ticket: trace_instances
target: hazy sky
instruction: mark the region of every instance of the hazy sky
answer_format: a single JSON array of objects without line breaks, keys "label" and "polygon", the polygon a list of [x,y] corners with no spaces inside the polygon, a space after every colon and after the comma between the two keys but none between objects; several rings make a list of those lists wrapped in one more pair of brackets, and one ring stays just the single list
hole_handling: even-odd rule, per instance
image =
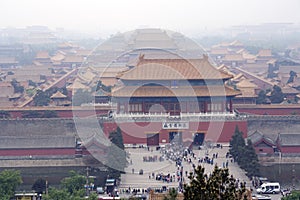
[{"label": "hazy sky", "polygon": [[142,27],[155,27],[169,29],[186,33],[191,33],[206,29],[210,30],[214,28],[224,27],[232,25],[245,24],[256,24],[274,22],[287,22],[300,23],[300,0],[209,0],[205,1],[201,0],[150,0],[109,0],[105,1],[99,0],[0,0],[0,27],[14,26],[15,27],[21,27],[33,25],[46,25],[52,28],[61,27],[68,29],[79,30],[87,32],[91,31],[101,33],[99,32],[126,31]]}]

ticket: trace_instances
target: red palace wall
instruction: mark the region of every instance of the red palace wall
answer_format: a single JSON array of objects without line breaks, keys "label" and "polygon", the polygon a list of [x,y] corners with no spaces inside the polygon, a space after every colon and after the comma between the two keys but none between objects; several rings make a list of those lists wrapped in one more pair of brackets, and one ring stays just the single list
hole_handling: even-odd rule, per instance
[{"label": "red palace wall", "polygon": [[300,107],[299,105],[289,106],[285,105],[281,106],[267,105],[260,106],[262,105],[244,106],[240,105],[235,109],[239,111],[237,112],[244,113],[262,115],[290,115],[295,114],[300,115]]},{"label": "red palace wall", "polygon": [[107,122],[103,124],[103,131],[107,136],[119,126],[122,130],[123,138],[125,144],[147,144],[147,135],[152,134],[159,133],[159,143],[162,144],[164,139],[167,144],[169,141],[169,132],[182,132],[183,142],[193,141],[193,133],[205,133],[205,141],[220,142],[229,142],[233,135],[235,130],[235,127],[238,126],[240,131],[244,132],[244,137],[247,137],[247,121],[213,121],[209,122],[189,122],[189,129],[180,130],[176,129],[162,129],[162,122],[150,122],[152,123],[144,122],[131,122],[113,123]]},{"label": "red palace wall", "polygon": [[288,153],[300,153],[300,146],[283,146],[285,147],[280,147],[280,150],[283,154]]},{"label": "red palace wall", "polygon": [[100,115],[107,115],[110,109],[109,107],[97,108],[93,109],[85,108],[87,109],[82,108],[78,109],[73,109],[71,105],[70,107],[43,107],[45,108],[39,107],[32,107],[32,109],[24,108],[23,110],[22,108],[18,109],[10,109],[12,110],[7,109],[10,114],[10,117],[14,119],[21,118],[22,118],[22,113],[25,111],[31,110],[43,113],[44,111],[48,110],[55,111],[57,114],[59,118],[73,118],[74,116],[83,117],[94,116],[95,114],[99,116]]},{"label": "red palace wall", "polygon": [[254,147],[257,154],[260,154],[264,153],[269,154],[274,154],[274,149],[271,147],[255,147],[257,146]]}]

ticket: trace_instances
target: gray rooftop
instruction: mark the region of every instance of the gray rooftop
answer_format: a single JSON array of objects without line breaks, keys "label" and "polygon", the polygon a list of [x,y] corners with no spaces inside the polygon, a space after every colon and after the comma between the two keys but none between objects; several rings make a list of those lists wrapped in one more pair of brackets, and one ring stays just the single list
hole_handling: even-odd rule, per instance
[{"label": "gray rooftop", "polygon": [[50,148],[75,148],[75,137],[73,136],[44,136],[24,137],[19,137],[3,136],[1,137],[0,138],[0,149],[23,149]]},{"label": "gray rooftop", "polygon": [[278,140],[281,146],[300,146],[300,134],[298,133],[279,133],[278,138]]}]

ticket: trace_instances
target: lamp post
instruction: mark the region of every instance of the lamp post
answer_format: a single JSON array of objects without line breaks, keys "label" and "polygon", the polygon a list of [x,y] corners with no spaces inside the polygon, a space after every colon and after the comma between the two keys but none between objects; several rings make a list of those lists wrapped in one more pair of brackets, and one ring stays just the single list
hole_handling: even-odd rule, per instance
[{"label": "lamp post", "polygon": [[293,163],[292,168],[292,187],[294,191],[295,189],[295,166]]},{"label": "lamp post", "polygon": [[86,168],[86,186],[85,184],[86,190],[86,196],[89,196],[89,170],[90,170],[88,166]]}]

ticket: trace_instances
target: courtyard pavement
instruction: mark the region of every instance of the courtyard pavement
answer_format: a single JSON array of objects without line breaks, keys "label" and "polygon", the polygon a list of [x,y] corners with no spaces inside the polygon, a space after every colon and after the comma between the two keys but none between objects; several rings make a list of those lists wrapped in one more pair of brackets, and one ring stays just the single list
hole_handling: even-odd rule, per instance
[{"label": "courtyard pavement", "polygon": [[[176,162],[166,158],[166,155],[154,147],[147,148],[143,147],[144,148],[127,148],[126,151],[129,157],[129,164],[125,170],[126,173],[121,175],[121,182],[119,187],[120,195],[124,194],[125,191],[129,189],[131,190],[135,189],[140,191],[140,193],[148,188],[156,189],[160,189],[164,186],[167,188],[178,188],[179,184],[178,180],[176,178],[172,182],[168,181],[156,180],[156,175],[160,173],[165,175],[169,174],[177,178],[176,174],[178,171],[178,166],[176,166]],[[228,168],[233,177],[241,182],[246,182],[246,187],[250,189],[252,186],[251,182],[242,169],[236,163],[232,162],[231,158],[226,157],[226,155],[229,150],[228,144],[221,144],[223,147],[205,147],[200,150],[193,150],[194,156],[187,156],[187,161],[182,161],[183,171],[183,182],[187,184],[189,180],[186,174],[186,170],[188,173],[193,171],[193,164],[197,166],[198,164],[203,166],[207,174],[212,172],[216,164],[220,167],[226,167],[226,163],[228,163]],[[213,158],[213,165],[206,162],[197,162],[201,159],[206,158],[204,157]],[[280,199],[280,195],[272,195],[272,199],[276,200]],[[139,174],[140,170],[143,170],[143,174]],[[146,162],[147,159],[152,161]],[[188,162],[190,157],[190,162]]]},{"label": "courtyard pavement", "polygon": [[[149,150],[146,148],[130,148],[126,149],[129,156],[129,164],[125,171],[126,173],[121,175],[121,181],[120,188],[137,187],[142,188],[167,186],[170,187],[178,187],[177,179],[175,182],[168,182],[170,183],[155,180],[155,176],[159,173],[175,175],[177,172],[177,167],[175,162],[171,160],[167,160],[164,153],[163,155],[158,149],[157,151],[153,146]],[[228,145],[223,144],[223,148],[218,147],[210,148],[204,148],[200,150],[193,150],[194,158],[190,156],[192,162],[183,161],[183,167],[184,177],[183,175],[184,182],[189,182],[185,172],[189,172],[193,171],[193,164],[197,165],[199,164],[205,167],[205,171],[208,175],[211,172],[216,164],[220,167],[222,167],[228,163],[229,172],[237,179],[242,182],[246,182],[246,186],[251,187],[251,181],[245,176],[245,172],[239,168],[236,163],[232,162],[230,158],[226,158],[226,154],[228,151]],[[197,159],[202,159],[206,157],[213,158],[213,154],[215,158],[212,165],[206,162],[199,163]],[[156,155],[157,160],[150,162],[143,162],[144,157],[149,158],[155,158]],[[142,168],[144,174],[140,175],[139,172]],[[158,160],[162,156],[163,161]],[[154,172],[154,177],[152,176]]]}]

